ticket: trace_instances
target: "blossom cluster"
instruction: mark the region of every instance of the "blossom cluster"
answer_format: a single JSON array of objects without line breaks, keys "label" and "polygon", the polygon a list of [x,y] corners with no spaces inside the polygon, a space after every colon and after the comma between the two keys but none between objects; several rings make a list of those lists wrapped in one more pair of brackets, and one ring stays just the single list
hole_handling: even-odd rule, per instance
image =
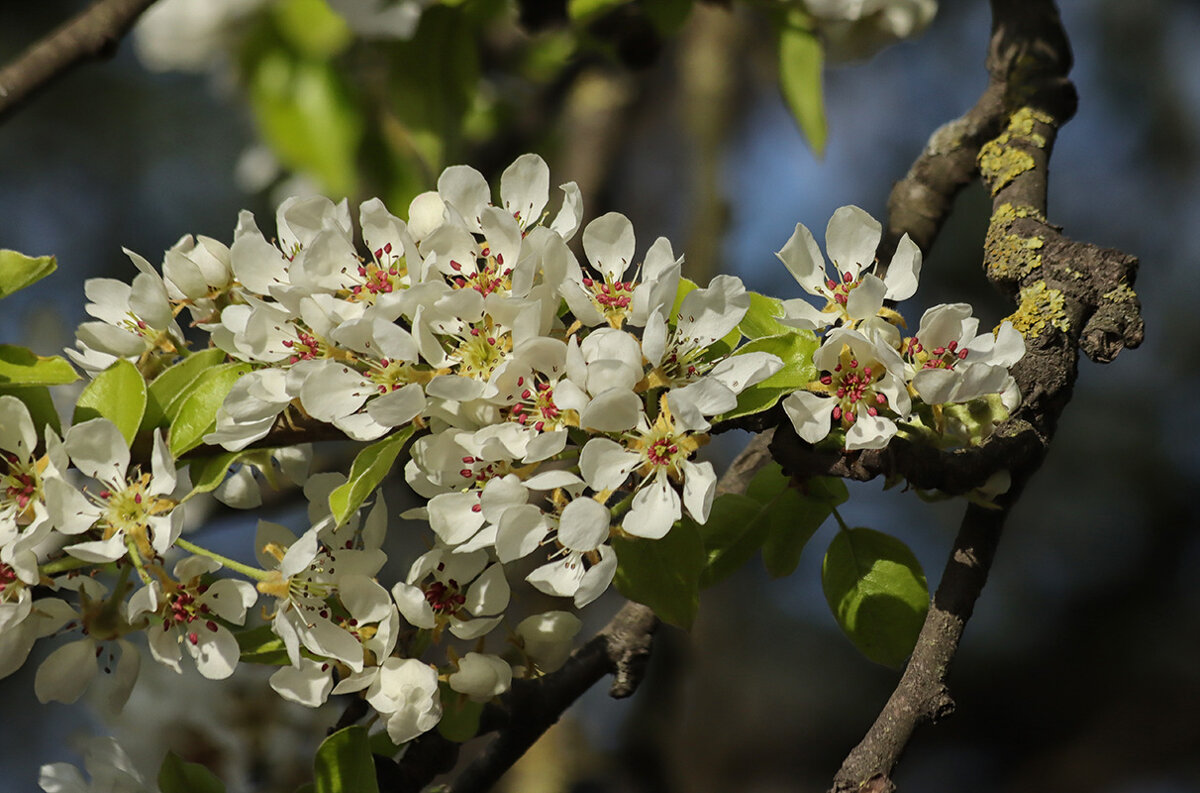
[{"label": "blossom cluster", "polygon": [[[497,201],[483,176],[468,166],[451,167],[398,218],[375,198],[359,206],[360,250],[347,204],[319,197],[287,200],[279,207],[271,239],[243,211],[229,246],[208,237],[184,237],[165,254],[160,268],[127,251],[138,271],[131,285],[107,278],[86,282],[90,320],[79,327],[71,359],[94,377],[130,362],[150,381],[202,352],[218,365],[240,367],[203,441],[241,455],[215,493],[235,507],[258,504],[258,472],[288,469],[309,497],[309,528],[299,534],[262,520],[256,537],[257,567],[209,552],[182,537],[184,504],[192,497],[170,438],[155,428],[148,471],[133,462],[130,440],[106,417],[75,424],[61,439],[47,427],[41,458],[32,420],[20,401],[0,396],[7,472],[0,574],[7,576],[0,647],[5,672],[18,667],[37,638],[79,628],[80,637],[54,651],[38,671],[39,697],[72,701],[119,651],[117,700],[127,694],[137,670],[137,652],[125,635],[144,629],[153,659],[177,670],[185,654],[211,679],[230,676],[244,650],[233,633],[262,599],[283,656],[270,684],[285,698],[315,707],[332,694],[360,692],[380,715],[393,742],[406,742],[439,723],[444,688],[480,702],[506,691],[515,675],[536,675],[561,665],[581,622],[566,609],[516,616],[510,604],[514,579],[581,609],[608,589],[618,566],[612,536],[660,539],[685,515],[702,524],[708,516],[717,480],[711,463],[695,460],[715,418],[736,408],[740,393],[778,372],[784,363],[771,353],[738,349],[751,297],[737,277],[719,276],[702,288],[682,278],[682,260],[661,237],[639,257],[632,223],[617,212],[603,215],[581,229],[582,264],[568,245],[581,226],[582,204],[575,184],[563,184],[561,207],[551,216],[549,169],[539,157],[525,154],[503,172]],[[293,451],[255,452],[274,427],[321,421],[364,443],[415,432],[404,477],[427,504],[405,515],[428,520],[431,546],[389,590],[377,581],[390,514],[380,495],[366,515],[333,515],[329,494],[347,479],[341,474],[305,474]],[[120,574],[114,588],[76,570],[105,564]],[[77,596],[30,601],[29,589],[39,583]],[[504,648],[485,644],[508,621]],[[208,336],[196,346],[181,322]],[[444,660],[429,663],[430,646],[443,646]],[[62,551],[57,562],[37,566],[50,549]],[[250,580],[216,577],[222,567]]]},{"label": "blossom cluster", "polygon": [[993,332],[978,333],[979,321],[968,304],[943,304],[926,310],[913,336],[902,336],[903,318],[884,302],[905,300],[915,295],[922,261],[920,250],[905,233],[881,278],[875,253],[883,234],[879,223],[859,207],[847,206],[835,211],[826,230],[826,249],[834,266],[832,275],[811,232],[801,223],[777,255],[805,291],[824,302],[819,308],[802,298],[785,301],[782,323],[826,334],[812,360],[821,377],[806,389],[796,391],[783,400],[783,407],[798,435],[810,443],[820,442],[835,430],[843,432],[846,450],[883,448],[900,431],[934,436],[939,442],[972,443],[980,441],[994,425],[963,422],[952,407],[981,401],[994,403],[990,409],[1003,415],[1015,409],[1021,398],[1009,368],[1025,354],[1024,339],[1007,319]]}]

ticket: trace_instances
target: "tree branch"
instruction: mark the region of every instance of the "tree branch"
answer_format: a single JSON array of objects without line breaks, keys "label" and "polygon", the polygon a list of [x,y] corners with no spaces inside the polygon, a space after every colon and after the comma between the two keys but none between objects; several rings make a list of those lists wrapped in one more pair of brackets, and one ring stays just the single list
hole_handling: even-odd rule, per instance
[{"label": "tree branch", "polygon": [[[954,708],[945,680],[964,628],[987,577],[1007,513],[1043,459],[1076,380],[1079,349],[1098,362],[1109,361],[1124,348],[1140,345],[1144,331],[1137,297],[1132,287],[1138,261],[1126,254],[1067,239],[1045,220],[1048,161],[1056,132],[1075,113],[1075,91],[1066,76],[1071,64],[1070,48],[1052,0],[993,0],[993,32],[988,61],[990,85],[966,119],[977,113],[973,129],[990,129],[992,135],[980,144],[976,136],[968,136],[980,176],[993,195],[993,214],[984,250],[988,280],[1014,297],[1019,307],[1010,318],[1027,340],[1027,354],[1012,370],[1024,396],[1023,404],[1001,430],[978,449],[942,453],[905,442],[877,452],[817,457],[783,425],[772,448],[787,470],[836,474],[861,479],[901,473],[915,485],[961,492],[999,470],[1010,470],[1013,482],[996,511],[969,505],[913,654],[896,688],[861,743],[852,750],[835,777],[831,791],[894,791],[891,774],[917,726],[949,714]],[[932,241],[954,194],[964,182],[964,159],[935,153],[948,128],[942,127],[892,196],[889,228],[895,236],[907,229],[923,247]],[[1003,111],[999,127],[992,115],[998,99]]]},{"label": "tree branch", "polygon": [[111,57],[119,41],[154,0],[100,0],[30,47],[16,59],[0,70],[0,121],[4,120],[29,98],[84,61]]}]

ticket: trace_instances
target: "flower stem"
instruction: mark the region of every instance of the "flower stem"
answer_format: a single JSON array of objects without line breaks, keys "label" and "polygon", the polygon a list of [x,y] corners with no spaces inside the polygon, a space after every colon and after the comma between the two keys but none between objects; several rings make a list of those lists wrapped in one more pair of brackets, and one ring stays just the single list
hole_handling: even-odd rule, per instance
[{"label": "flower stem", "polygon": [[835,506],[831,506],[831,512],[839,525],[839,529],[842,531],[849,531],[849,528]]},{"label": "flower stem", "polygon": [[69,555],[39,566],[39,574],[45,576],[52,576],[61,573],[81,568],[87,566],[92,563]]},{"label": "flower stem", "polygon": [[[137,571],[140,580],[147,585],[152,581],[151,577],[145,568],[144,562],[138,550],[135,539],[127,536],[125,542],[133,568]],[[122,583],[127,579],[129,567],[122,568]]]},{"label": "flower stem", "polygon": [[191,553],[213,559],[224,566],[249,578],[259,581],[265,581],[271,576],[268,572],[242,563],[209,550],[184,539],[180,538],[174,543],[179,547]]}]

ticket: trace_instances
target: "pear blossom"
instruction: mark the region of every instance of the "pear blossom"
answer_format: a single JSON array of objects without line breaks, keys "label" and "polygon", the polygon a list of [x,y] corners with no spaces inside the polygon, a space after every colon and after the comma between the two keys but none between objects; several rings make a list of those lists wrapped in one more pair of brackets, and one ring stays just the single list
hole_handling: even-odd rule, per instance
[{"label": "pear blossom", "polygon": [[394,744],[403,744],[432,729],[441,720],[442,708],[439,694],[437,670],[417,659],[389,657],[383,661],[378,674],[366,691],[366,701],[383,717],[389,737]]},{"label": "pear blossom", "polygon": [[827,436],[834,421],[846,431],[846,449],[881,449],[897,432],[896,418],[906,419],[911,408],[911,401],[905,386],[903,364],[898,353],[891,346],[875,343],[858,331],[840,327],[831,332],[813,357],[814,366],[822,373],[817,382],[809,386],[810,390],[795,391],[783,400],[782,405],[799,436],[809,443],[816,443]]},{"label": "pear blossom", "polygon": [[565,611],[550,611],[528,617],[519,623],[515,631],[525,655],[544,673],[553,672],[562,666],[570,652],[572,641],[582,628],[582,621],[575,615]]},{"label": "pear blossom", "polygon": [[622,529],[635,536],[657,539],[666,535],[675,521],[681,519],[683,507],[698,523],[706,521],[715,491],[716,479],[711,462],[693,463],[690,458],[704,438],[677,426],[664,399],[657,417],[652,424],[643,413],[635,432],[627,434],[624,444],[602,437],[593,437],[583,448],[580,460],[580,469],[589,486],[597,492],[610,492],[624,488],[630,475],[634,475],[633,496],[630,509],[622,521]]},{"label": "pear blossom", "polygon": [[[37,438],[35,428],[27,407],[15,395],[0,396],[0,520],[0,582],[5,588],[0,590],[0,603],[9,603],[26,591],[17,581],[34,586],[39,580],[35,550],[50,534],[52,526],[47,508],[44,483],[50,479],[59,478],[68,465],[68,458],[57,435],[48,426],[45,432],[46,454],[38,459],[34,457]],[[6,620],[0,616],[0,631]]]},{"label": "pear blossom", "polygon": [[78,490],[59,477],[45,481],[47,508],[55,528],[64,534],[75,535],[94,532],[95,539],[85,539],[66,546],[65,551],[76,558],[93,563],[111,562],[123,557],[132,550],[143,560],[162,556],[171,548],[182,529],[182,512],[172,497],[177,481],[174,463],[161,432],[155,433],[150,473],[143,473],[139,466],[129,470],[130,450],[120,431],[109,419],[97,418],[72,426],[65,435],[64,447],[75,467],[99,483],[99,489]]},{"label": "pear blossom", "polygon": [[506,661],[498,656],[474,652],[469,652],[458,661],[458,670],[450,674],[447,681],[452,690],[467,695],[472,701],[485,702],[502,694],[510,688],[513,676],[512,669]]},{"label": "pear blossom", "polygon": [[784,300],[785,315],[781,322],[803,329],[816,330],[838,322],[850,327],[879,314],[885,300],[902,301],[915,293],[921,265],[921,251],[906,233],[902,238],[883,278],[868,270],[875,264],[875,251],[883,234],[881,224],[857,206],[845,206],[838,209],[830,219],[826,232],[826,249],[833,263],[836,277],[827,276],[824,259],[808,227],[798,223],[792,236],[777,255],[805,291],[826,301],[819,309],[802,299]]},{"label": "pear blossom", "polygon": [[482,550],[464,553],[453,553],[449,548],[439,545],[417,559],[413,564],[405,582],[399,582],[392,588],[392,595],[402,616],[414,627],[439,631],[448,628],[451,634],[461,639],[475,639],[491,631],[502,619],[501,613],[507,608],[511,592],[501,564],[489,563],[488,554]]},{"label": "pear blossom", "polygon": [[150,652],[156,660],[180,673],[181,648],[186,649],[202,675],[210,679],[223,679],[232,675],[240,656],[240,651],[236,638],[222,622],[242,625],[247,611],[257,601],[257,591],[247,582],[224,578],[208,583],[201,577],[220,569],[221,565],[214,560],[192,555],[179,561],[173,569],[174,581],[152,580],[129,599],[129,612],[131,620],[144,614],[151,620],[147,630]]},{"label": "pear blossom", "polygon": [[610,533],[611,513],[607,507],[590,498],[576,498],[565,506],[557,522],[555,537],[558,550],[553,553],[549,562],[532,571],[526,578],[534,587],[547,594],[563,597],[572,597],[576,607],[581,608],[594,600],[605,591],[615,575],[617,563],[616,554],[606,543]]},{"label": "pear blossom", "polygon": [[65,352],[78,365],[89,373],[99,373],[119,359],[134,360],[141,356],[159,351],[173,353],[184,346],[182,331],[175,320],[166,287],[161,277],[145,259],[130,251],[125,251],[140,271],[131,284],[108,278],[97,278],[85,280],[85,293],[90,301],[84,309],[97,320],[81,323],[76,332],[76,349],[67,348]]},{"label": "pear blossom", "polygon": [[926,404],[962,403],[992,393],[1002,394],[1016,387],[1009,370],[1025,354],[1024,340],[1009,321],[1003,322],[995,332],[978,333],[978,318],[973,317],[969,304],[938,305],[926,311],[916,333],[901,345],[905,360],[912,370],[911,381],[916,392]]}]

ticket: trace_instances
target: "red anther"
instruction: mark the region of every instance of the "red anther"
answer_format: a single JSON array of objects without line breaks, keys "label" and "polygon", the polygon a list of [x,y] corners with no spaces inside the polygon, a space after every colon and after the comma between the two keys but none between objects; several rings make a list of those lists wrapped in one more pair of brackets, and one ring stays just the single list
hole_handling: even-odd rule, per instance
[{"label": "red anther", "polygon": [[858,364],[858,360],[856,359],[851,359],[850,363],[850,367],[853,368],[857,368]]},{"label": "red anther", "polygon": [[489,345],[493,345],[493,347],[496,343],[496,339],[493,337],[488,337],[486,340]]},{"label": "red anther", "polygon": [[[374,256],[377,260],[382,258],[383,254],[383,249],[379,248],[374,251]],[[365,268],[360,267],[360,271],[364,271]]]},{"label": "red anther", "polygon": [[497,254],[496,258],[496,262],[497,264],[502,266],[503,264],[503,255],[501,254]]},{"label": "red anther", "polygon": [[534,426],[535,430],[540,431],[544,431],[544,422],[540,421],[537,421]]},{"label": "red anther", "polygon": [[845,397],[846,390],[844,386],[839,386],[836,392],[836,395],[839,399]]},{"label": "red anther", "polygon": [[827,278],[826,283],[828,289],[834,289],[837,287],[837,283],[831,278]]},{"label": "red anther", "polygon": [[835,296],[835,301],[842,305],[846,305],[848,301],[846,295],[840,293]]},{"label": "red anther", "polygon": [[450,263],[450,267],[455,271],[461,271],[462,264],[458,262],[453,259]]},{"label": "red anther", "polygon": [[832,381],[832,377],[827,374],[822,376],[818,381],[824,385],[831,385]]},{"label": "red anther", "polygon": [[286,339],[282,341],[282,345],[288,348],[290,348],[294,346],[294,342],[291,340],[286,340]]},{"label": "red anther", "polygon": [[960,360],[965,359],[968,355],[968,349],[964,348],[958,351],[958,357]]},{"label": "red anther", "polygon": [[466,282],[464,278],[460,277],[454,279],[454,283],[460,288],[465,286]]},{"label": "red anther", "polygon": [[465,478],[470,478],[473,476],[473,472],[469,469],[460,469],[460,475]]},{"label": "red anther", "polygon": [[199,637],[197,632],[190,632],[187,636],[188,641],[194,645],[198,645],[198,641]]},{"label": "red anther", "polygon": [[856,418],[855,414],[850,411],[846,411],[845,415],[845,419],[847,423],[852,424],[855,422]]},{"label": "red anther", "polygon": [[384,252],[390,254],[392,250],[392,245],[390,242],[385,244],[383,248]]},{"label": "red anther", "polygon": [[470,333],[472,336],[477,337],[481,334],[478,328],[471,328]]},{"label": "red anther", "polygon": [[134,500],[136,504],[141,504],[142,502],[142,496],[140,492],[136,493],[135,492]]},{"label": "red anther", "polygon": [[584,286],[590,288],[593,286],[594,282],[592,279],[584,277],[582,281]]},{"label": "red anther", "polygon": [[512,411],[515,414],[519,414],[523,411],[523,407],[521,404],[517,404],[513,406]]},{"label": "red anther", "polygon": [[536,387],[538,391],[544,392],[550,389],[549,383],[539,383]]},{"label": "red anther", "polygon": [[490,256],[490,247],[485,246],[481,251],[481,256],[485,257]]},{"label": "red anther", "polygon": [[870,378],[872,375],[872,368],[868,366],[863,369],[863,373],[866,378]]},{"label": "red anther", "polygon": [[526,389],[521,392],[522,399],[529,399],[533,393],[529,389]]},{"label": "red anther", "polygon": [[839,405],[834,407],[832,411],[832,416],[834,420],[840,420],[842,415],[842,411]]},{"label": "red anther", "polygon": [[466,464],[471,464],[475,462],[475,458],[471,456],[464,456],[461,461]]},{"label": "red anther", "polygon": [[482,508],[481,504],[476,504],[472,506],[471,511],[477,513],[481,512]]},{"label": "red anther", "polygon": [[218,630],[217,622],[211,620],[207,620],[205,624],[208,630],[215,632]]},{"label": "red anther", "polygon": [[844,272],[842,278],[843,282],[846,284],[850,284],[852,281],[852,276],[850,272]]},{"label": "red anther", "polygon": [[952,352],[956,350],[958,346],[958,342],[955,340],[951,340],[947,345],[947,349]]},{"label": "red anther", "polygon": [[522,386],[524,382],[524,378],[523,376],[518,378],[517,383],[518,386]]},{"label": "red anther", "polygon": [[112,494],[109,490],[105,489],[100,491],[99,495],[101,499],[106,499],[110,498]]},{"label": "red anther", "polygon": [[668,449],[669,453],[672,454],[676,454],[678,451],[678,446],[674,444],[671,444]]}]

